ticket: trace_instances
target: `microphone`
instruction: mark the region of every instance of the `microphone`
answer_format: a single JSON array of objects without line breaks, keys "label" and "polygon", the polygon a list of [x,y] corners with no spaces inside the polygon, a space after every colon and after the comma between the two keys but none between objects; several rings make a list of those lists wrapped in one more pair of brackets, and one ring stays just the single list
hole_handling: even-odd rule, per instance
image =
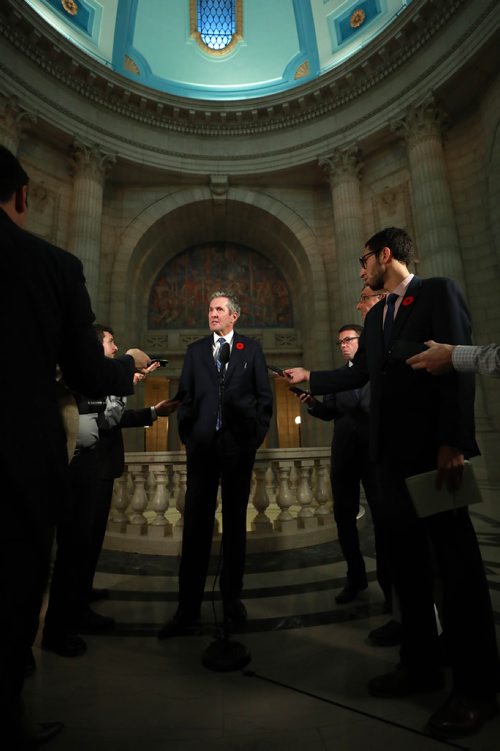
[{"label": "microphone", "polygon": [[[228,342],[226,342],[221,346],[218,359],[222,366],[226,365],[230,358],[230,346]],[[221,370],[222,373],[222,367]]]}]

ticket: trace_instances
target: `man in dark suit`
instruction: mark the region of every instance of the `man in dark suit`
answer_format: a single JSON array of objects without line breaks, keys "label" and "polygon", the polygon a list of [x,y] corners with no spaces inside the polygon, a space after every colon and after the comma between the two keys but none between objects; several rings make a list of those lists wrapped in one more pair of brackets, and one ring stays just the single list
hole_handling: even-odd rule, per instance
[{"label": "man in dark suit", "polygon": [[372,289],[382,286],[390,293],[368,313],[352,368],[326,372],[311,372],[298,367],[284,372],[292,383],[309,380],[312,393],[326,393],[361,387],[369,378],[371,386],[370,438],[372,455],[377,464],[381,518],[387,536],[396,592],[400,601],[403,630],[400,669],[372,680],[368,689],[376,696],[397,697],[441,687],[442,677],[438,668],[438,646],[433,593],[435,567],[443,583],[443,624],[452,665],[453,691],[447,702],[430,717],[429,727],[435,734],[450,736],[474,732],[498,711],[495,695],[498,665],[495,629],[487,583],[478,544],[467,508],[444,512],[422,519],[417,518],[404,478],[437,469],[439,486],[456,487],[461,481],[464,458],[478,454],[474,433],[474,375],[453,372],[436,380],[424,371],[413,371],[404,361],[428,339],[466,345],[470,343],[470,319],[464,300],[456,283],[446,278],[421,279],[408,272],[412,255],[412,241],[404,230],[389,227],[373,236],[366,244],[360,275]]},{"label": "man in dark suit", "polygon": [[[66,383],[74,389],[93,396],[112,391],[131,393],[134,368],[148,365],[149,357],[138,350],[130,350],[128,355],[115,362],[105,359],[92,327],[93,316],[80,260],[23,230],[27,216],[28,177],[16,158],[5,147],[0,147],[0,278],[3,284],[0,299],[1,338],[4,357],[0,377],[3,400],[0,436],[0,470],[3,485],[2,522],[0,533],[0,600],[2,604],[0,623],[0,733],[15,735],[11,748],[22,748],[30,742],[20,721],[20,700],[26,656],[36,631],[43,591],[47,577],[54,523],[65,497],[67,482],[67,454],[65,433],[58,406],[55,372],[59,363]],[[38,743],[61,729],[60,725],[38,728],[32,743]]]},{"label": "man in dark suit", "polygon": [[[89,537],[89,550],[82,587],[82,593],[87,603],[85,610],[80,619],[79,628],[82,632],[91,633],[109,630],[113,625],[112,619],[104,617],[96,613],[88,606],[88,602],[98,598],[105,598],[107,593],[93,590],[93,581],[104,540],[113,492],[114,480],[122,475],[124,470],[124,446],[122,428],[151,426],[158,417],[169,416],[177,409],[179,402],[172,400],[163,400],[155,405],[135,410],[126,408],[126,398],[113,395],[106,397],[106,409],[98,415],[99,437],[96,447],[96,479],[93,490],[93,496],[89,502],[92,512],[92,521]],[[114,358],[118,350],[114,337],[113,329],[108,325],[95,323],[94,327],[98,338],[102,345],[106,357]],[[135,383],[142,379],[159,367],[159,363],[152,363],[149,367],[134,376]]]},{"label": "man in dark suit", "polygon": [[[153,406],[137,410],[126,409],[126,396],[107,396],[94,404],[101,409],[98,413],[80,414],[80,427],[75,454],[69,466],[70,489],[64,515],[57,522],[57,554],[54,566],[41,648],[66,657],[76,657],[86,652],[87,644],[78,634],[109,633],[115,626],[114,619],[97,612],[90,607],[93,580],[104,539],[112,497],[114,479],[124,472],[124,447],[121,427],[148,427],[160,416],[171,414],[179,403],[165,400]],[[97,338],[102,344],[105,356],[114,359],[118,350],[111,326],[94,323]],[[153,363],[141,373],[134,374],[134,384],[159,366]],[[80,396],[78,402],[86,412],[88,400]],[[99,599],[104,598],[101,590]]]},{"label": "man in dark suit", "polygon": [[[361,388],[334,394],[327,394],[321,402],[310,395],[302,395],[300,400],[307,404],[309,413],[313,416],[325,420],[335,420],[332,444],[330,477],[333,497],[333,508],[340,546],[347,565],[347,583],[335,599],[338,604],[348,603],[355,599],[368,585],[364,560],[360,548],[357,525],[360,497],[360,485],[362,483],[374,523],[377,566],[377,579],[385,597],[387,606],[391,607],[392,585],[387,562],[377,529],[377,494],[375,468],[369,454],[369,424],[370,390],[369,383]],[[350,368],[358,347],[358,342],[363,329],[359,324],[346,324],[339,329],[337,344],[346,363],[345,367]]]},{"label": "man in dark suit", "polygon": [[159,633],[159,639],[188,632],[199,618],[210,554],[218,486],[221,485],[223,534],[222,543],[222,570],[220,578],[225,623],[242,624],[246,619],[246,610],[240,599],[245,562],[246,514],[255,455],[267,432],[272,412],[272,395],[265,360],[260,346],[256,341],[233,331],[241,309],[234,296],[228,291],[216,291],[210,298],[208,319],[211,335],[195,342],[188,347],[180,379],[179,393],[183,401],[178,411],[179,434],[187,449],[187,487],[185,499],[183,538],[179,578],[179,604],[174,618],[166,623]]}]

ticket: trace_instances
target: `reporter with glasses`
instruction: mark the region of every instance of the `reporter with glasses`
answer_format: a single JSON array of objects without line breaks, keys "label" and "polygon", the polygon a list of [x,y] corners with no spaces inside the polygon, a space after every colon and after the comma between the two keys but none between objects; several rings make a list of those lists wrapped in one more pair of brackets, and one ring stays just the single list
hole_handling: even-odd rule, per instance
[{"label": "reporter with glasses", "polygon": [[[333,510],[338,532],[338,539],[347,567],[347,583],[335,598],[338,604],[346,604],[357,598],[360,593],[368,587],[365,563],[361,552],[357,527],[357,518],[360,502],[360,484],[363,488],[375,523],[377,496],[376,484],[373,465],[369,458],[369,423],[370,387],[367,383],[363,388],[327,395],[321,401],[308,394],[299,397],[307,406],[310,415],[326,421],[334,420],[335,424],[331,454],[331,471],[330,476],[333,498]],[[358,341],[363,329],[359,324],[346,324],[339,329],[336,344],[340,349],[346,367],[350,368],[358,347]],[[392,588],[387,562],[379,543],[379,536],[376,531],[375,539],[377,562],[377,580],[385,596],[386,609],[390,609]]]}]

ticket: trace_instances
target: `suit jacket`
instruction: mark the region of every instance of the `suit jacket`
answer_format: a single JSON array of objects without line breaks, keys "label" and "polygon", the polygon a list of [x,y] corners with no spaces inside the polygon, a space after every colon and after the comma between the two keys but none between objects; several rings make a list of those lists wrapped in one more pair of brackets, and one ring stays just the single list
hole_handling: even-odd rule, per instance
[{"label": "suit jacket", "polygon": [[478,453],[474,424],[474,376],[466,373],[454,373],[436,378],[423,370],[415,371],[404,362],[409,355],[405,350],[424,346],[423,342],[430,339],[456,344],[469,344],[471,335],[469,314],[462,294],[454,281],[446,278],[421,279],[415,276],[410,283],[395,319],[390,347],[385,351],[382,328],[384,301],[379,302],[367,314],[357,353],[353,360],[353,367],[327,372],[312,372],[310,382],[311,393],[321,394],[360,387],[369,380],[371,385],[370,441],[372,458],[377,461],[393,459],[407,464],[410,458],[414,466],[427,465],[429,456],[436,457],[438,446],[449,445],[461,449],[468,457]]},{"label": "suit jacket", "polygon": [[[134,360],[127,356],[113,360],[106,358],[92,326],[94,319],[80,261],[70,254],[19,228],[4,211],[0,209],[0,325],[3,359],[0,377],[2,400],[2,428],[0,432],[0,461],[4,483],[11,481],[21,497],[37,499],[44,482],[50,483],[55,495],[65,478],[67,461],[65,432],[59,411],[55,378],[56,364],[60,365],[65,382],[71,389],[96,397],[104,392],[133,393]],[[29,513],[20,500],[17,504],[20,514]]]},{"label": "suit jacket", "polygon": [[368,451],[369,432],[370,386],[368,382],[360,389],[345,391],[335,394],[326,394],[322,402],[318,402],[308,411],[313,416],[326,421],[334,420],[335,424],[332,442],[332,453],[334,450],[338,461],[345,457],[351,461],[359,457],[361,451],[366,456]]},{"label": "suit jacket", "polygon": [[[222,408],[222,420],[228,443],[240,449],[256,449],[262,442],[267,432],[272,414],[272,392],[262,349],[257,341],[234,332],[231,355],[225,375]],[[219,376],[213,356],[213,336],[210,335],[189,345],[186,354],[179,383],[179,393],[183,401],[177,412],[180,438],[189,448],[211,445],[215,435],[219,401]]]},{"label": "suit jacket", "polygon": [[131,427],[142,427],[153,424],[151,409],[148,407],[139,410],[125,409],[119,424],[109,429],[100,427],[99,432],[99,440],[96,445],[98,468],[98,475],[100,479],[114,479],[119,477],[123,474],[124,468],[124,445],[122,432],[122,428]]}]

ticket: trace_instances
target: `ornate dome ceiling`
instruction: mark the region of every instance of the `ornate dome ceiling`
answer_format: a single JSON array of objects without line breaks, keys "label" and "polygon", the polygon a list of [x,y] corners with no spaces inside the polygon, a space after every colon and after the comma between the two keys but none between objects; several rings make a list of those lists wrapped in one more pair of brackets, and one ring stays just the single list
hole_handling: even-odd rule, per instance
[{"label": "ornate dome ceiling", "polygon": [[151,89],[187,98],[218,101],[249,99],[282,92],[314,80],[344,62],[363,48],[405,10],[412,0],[105,0],[23,0],[58,32],[84,52],[121,76]]}]

